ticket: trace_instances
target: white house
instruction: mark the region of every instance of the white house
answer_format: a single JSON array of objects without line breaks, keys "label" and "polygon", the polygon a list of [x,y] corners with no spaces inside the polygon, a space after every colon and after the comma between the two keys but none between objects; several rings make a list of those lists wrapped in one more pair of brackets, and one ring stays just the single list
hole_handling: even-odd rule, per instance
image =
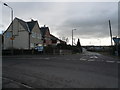
[{"label": "white house", "polygon": [[12,49],[10,48],[19,49],[31,49],[36,47],[37,46],[43,45],[41,44],[43,43],[40,29],[39,25],[37,21],[31,20],[30,22],[26,22],[18,18],[15,18],[7,29],[3,34],[4,38],[4,49]]}]

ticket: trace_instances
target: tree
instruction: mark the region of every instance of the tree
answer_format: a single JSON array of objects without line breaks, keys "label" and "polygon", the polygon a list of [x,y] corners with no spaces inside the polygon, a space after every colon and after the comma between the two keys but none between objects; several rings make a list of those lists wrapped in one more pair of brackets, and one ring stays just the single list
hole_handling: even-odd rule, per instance
[{"label": "tree", "polygon": [[81,46],[79,38],[77,42],[77,47],[80,47]]},{"label": "tree", "polygon": [[77,46],[79,49],[81,53],[82,51],[82,46],[81,46],[79,38],[78,37]]}]

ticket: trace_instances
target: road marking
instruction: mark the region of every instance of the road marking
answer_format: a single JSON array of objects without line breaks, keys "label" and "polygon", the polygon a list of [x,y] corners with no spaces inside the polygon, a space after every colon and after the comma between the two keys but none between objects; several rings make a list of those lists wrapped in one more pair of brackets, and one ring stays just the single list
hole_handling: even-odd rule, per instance
[{"label": "road marking", "polygon": [[79,59],[65,59],[67,60],[71,60],[74,61]]},{"label": "road marking", "polygon": [[48,60],[51,58],[42,58]]},{"label": "road marking", "polygon": [[56,57],[51,57],[54,58],[58,58]]},{"label": "road marking", "polygon": [[95,59],[93,58],[97,59],[99,57],[95,56],[91,56],[90,59]]},{"label": "road marking", "polygon": [[49,60],[51,58],[15,58],[18,59],[44,59]]},{"label": "road marking", "polygon": [[34,88],[23,83],[19,82],[16,81],[5,77],[2,77],[2,78],[10,81],[16,84],[21,85],[27,88],[32,88],[30,89]]},{"label": "road marking", "polygon": [[87,60],[88,59],[82,58],[79,59],[83,61]]},{"label": "road marking", "polygon": [[87,61],[96,61],[94,59],[90,59]]},{"label": "road marking", "polygon": [[117,63],[120,63],[120,61],[117,61]]},{"label": "road marking", "polygon": [[69,60],[71,59],[67,59],[65,60]]},{"label": "road marking", "polygon": [[107,61],[105,62],[113,63],[116,61]]}]

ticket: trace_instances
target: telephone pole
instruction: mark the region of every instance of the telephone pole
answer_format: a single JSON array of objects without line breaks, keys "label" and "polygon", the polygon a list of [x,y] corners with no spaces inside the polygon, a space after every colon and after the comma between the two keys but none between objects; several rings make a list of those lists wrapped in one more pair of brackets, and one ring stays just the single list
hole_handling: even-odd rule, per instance
[{"label": "telephone pole", "polygon": [[72,47],[73,45],[73,31],[77,29],[72,29]]},{"label": "telephone pole", "polygon": [[112,35],[111,24],[110,19],[109,21],[109,26],[110,32],[111,42],[111,46],[113,46],[112,39]]},{"label": "telephone pole", "polygon": [[13,22],[12,24],[13,18],[13,8],[8,5],[9,4],[3,3],[4,5],[11,9],[11,21],[12,27],[11,25],[12,29],[12,32],[11,30],[12,34],[12,38],[11,36],[12,44],[12,48],[11,53],[13,56],[13,42],[14,38],[13,33]]}]

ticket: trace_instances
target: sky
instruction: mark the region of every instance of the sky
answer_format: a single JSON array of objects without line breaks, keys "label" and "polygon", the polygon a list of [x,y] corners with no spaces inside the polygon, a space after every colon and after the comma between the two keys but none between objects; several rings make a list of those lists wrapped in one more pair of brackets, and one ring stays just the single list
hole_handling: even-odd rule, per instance
[{"label": "sky", "polygon": [[[44,25],[48,26],[50,30],[50,33],[61,39],[65,39],[68,38],[68,44],[71,44],[72,40],[71,42],[72,29],[77,29],[73,31],[74,42],[76,45],[78,37],[80,39],[81,45],[110,45],[110,36],[109,31],[108,20],[112,21],[111,22],[112,28],[112,32],[113,36],[118,36],[118,2],[94,2],[96,1],[89,2],[85,1],[87,2],[55,2],[55,0],[54,1],[54,2],[30,2],[9,2],[7,1],[6,3],[13,8],[14,12],[14,17],[17,17],[25,21],[29,21],[32,19],[36,20],[40,23],[39,24],[40,27]],[[2,15],[0,15],[0,16],[2,19],[0,26],[0,30],[6,30],[9,25],[11,21],[11,17],[10,10],[9,8],[1,4],[0,8],[1,7],[3,9],[0,9],[2,11]]]}]

